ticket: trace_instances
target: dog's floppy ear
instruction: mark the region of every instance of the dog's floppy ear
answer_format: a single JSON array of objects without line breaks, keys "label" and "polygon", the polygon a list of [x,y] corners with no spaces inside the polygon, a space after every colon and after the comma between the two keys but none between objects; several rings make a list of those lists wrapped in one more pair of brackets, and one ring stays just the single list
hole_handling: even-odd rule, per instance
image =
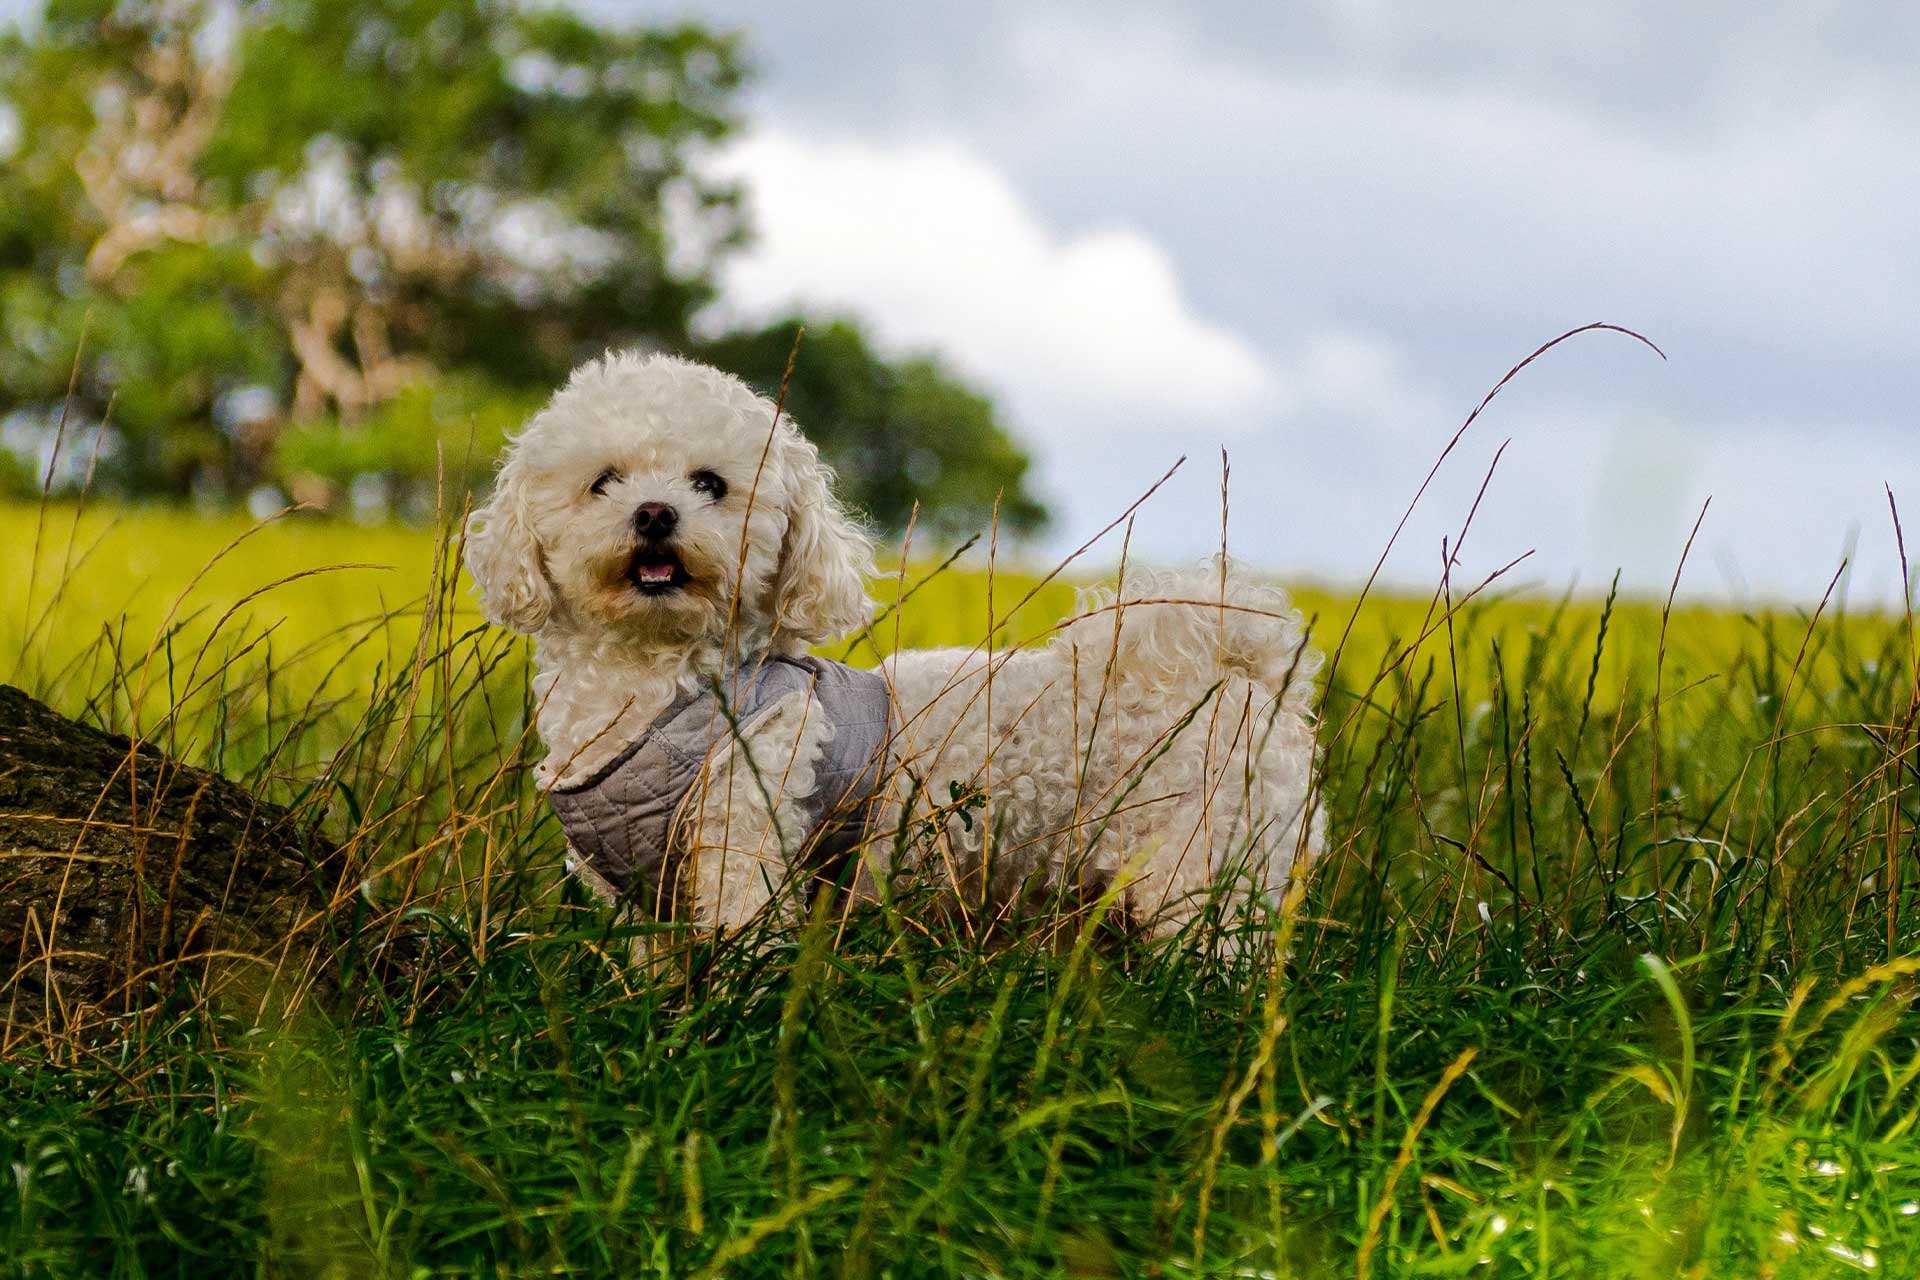
[{"label": "dog's floppy ear", "polygon": [[531,529],[522,464],[510,457],[499,473],[492,496],[486,504],[471,513],[467,522],[465,554],[467,565],[478,586],[484,614],[492,622],[529,635],[541,629],[551,615],[555,595],[542,563],[540,549]]},{"label": "dog's floppy ear", "polygon": [[786,527],[774,589],[774,612],[780,631],[790,639],[811,644],[831,640],[865,624],[873,608],[865,587],[872,568],[873,544],[857,521],[842,506],[832,491],[833,470],[820,460],[815,446],[784,421],[776,429],[775,448],[786,476]]}]

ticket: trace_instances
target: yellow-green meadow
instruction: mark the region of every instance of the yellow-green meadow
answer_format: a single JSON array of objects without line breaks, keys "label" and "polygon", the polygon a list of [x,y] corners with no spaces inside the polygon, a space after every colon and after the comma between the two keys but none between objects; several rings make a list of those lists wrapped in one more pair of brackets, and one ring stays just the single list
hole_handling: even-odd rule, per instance
[{"label": "yellow-green meadow", "polygon": [[[238,513],[201,514],[170,507],[0,504],[0,577],[11,593],[0,641],[0,672],[29,666],[60,688],[91,689],[110,648],[119,663],[200,651],[212,637],[220,654],[242,670],[274,664],[277,690],[290,697],[351,690],[410,657],[434,576],[456,567],[457,534],[392,523],[366,526],[293,514],[260,522]],[[1117,566],[1100,547],[1063,569],[1017,553],[993,565],[977,547],[946,568],[939,553],[914,555],[903,568],[898,548],[883,548],[872,592],[882,611],[867,641],[822,648],[864,665],[897,648],[982,644],[994,619],[994,645],[1037,642],[1074,611],[1076,587],[1111,580]],[[1421,656],[1498,640],[1509,655],[1519,655],[1533,635],[1596,638],[1605,601],[1591,593],[1570,598],[1556,588],[1519,580],[1453,584],[1451,593],[1377,590],[1355,612],[1356,595],[1309,585],[1291,587],[1319,648],[1331,655],[1350,626],[1341,669],[1374,674],[1384,657],[1418,643]],[[1762,616],[1682,604],[1666,622],[1667,657],[1682,680],[1726,669],[1757,636],[1775,647],[1800,643],[1812,610],[1788,607]],[[1633,599],[1612,608],[1596,694],[1617,693],[1623,673],[1652,664],[1661,644],[1661,602]],[[484,626],[464,577],[449,599],[458,628]],[[1813,645],[1804,679],[1832,678],[1834,657],[1825,645]],[[1896,622],[1871,616],[1853,621],[1876,645]],[[911,594],[903,608],[889,608],[904,582]]]},{"label": "yellow-green meadow", "polygon": [[[0,1207],[0,1255],[28,1275],[175,1273],[186,1256],[224,1273],[257,1262],[327,1274],[1172,1274],[1371,1275],[1708,1276],[1920,1271],[1920,1036],[1910,1012],[1919,933],[1913,652],[1904,619],[1662,607],[1502,582],[1422,593],[1295,593],[1323,649],[1346,648],[1320,679],[1326,853],[1272,918],[1210,913],[1172,946],[1148,948],[1112,920],[1053,908],[1007,932],[908,885],[883,909],[715,942],[593,902],[562,872],[563,843],[533,782],[526,641],[485,625],[451,562],[453,535],[424,529],[56,503],[0,508],[0,677],[100,728],[130,731],[292,807],[320,838],[313,920],[355,921],[242,1005],[179,964],[146,979],[137,1016],[67,1009],[11,1023],[0,1069],[0,1166],[16,1171]],[[933,554],[873,583],[877,600],[912,594],[847,653],[863,663],[896,646],[1042,639],[1100,570],[1094,557],[1055,578],[972,554],[942,572]],[[626,959],[630,937],[669,942],[676,963],[657,971]],[[397,974],[365,959],[395,935],[415,950]]]}]

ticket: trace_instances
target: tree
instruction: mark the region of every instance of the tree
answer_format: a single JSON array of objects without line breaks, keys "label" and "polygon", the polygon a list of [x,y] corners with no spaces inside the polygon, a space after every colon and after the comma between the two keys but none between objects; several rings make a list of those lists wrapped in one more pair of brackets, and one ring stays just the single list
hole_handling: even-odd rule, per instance
[{"label": "tree", "polygon": [[131,487],[175,492],[210,482],[231,493],[256,479],[281,423],[331,416],[350,429],[410,385],[448,369],[478,369],[504,390],[551,383],[585,353],[611,342],[682,339],[689,314],[709,296],[710,257],[669,269],[661,210],[674,198],[715,224],[714,252],[737,234],[736,193],[704,183],[686,164],[693,145],[724,136],[742,70],[733,39],[690,27],[606,33],[560,10],[523,11],[486,0],[305,0],[240,8],[205,0],[53,0],[39,26],[0,49],[0,75],[23,153],[8,163],[0,226],[6,337],[0,367],[15,402],[60,402],[82,329],[93,323],[75,382],[75,408],[96,421],[112,409],[123,452],[108,463]]},{"label": "tree", "polygon": [[[1026,487],[1030,461],[999,422],[990,402],[955,379],[930,355],[891,362],[875,354],[856,324],[844,318],[808,325],[788,380],[785,409],[835,464],[846,492],[877,526],[894,533],[904,529],[917,502],[916,540],[922,545],[956,540],[985,529],[997,510],[1000,529],[1018,535],[1038,531],[1048,514]],[[700,355],[776,397],[803,318],[796,315],[756,330],[733,333],[705,345]]]},{"label": "tree", "polygon": [[[82,439],[103,421],[101,474],[128,492],[235,499],[269,479],[323,506],[370,481],[379,492],[427,487],[440,468],[482,475],[501,439],[578,361],[617,345],[688,347],[694,315],[713,298],[715,266],[746,236],[740,191],[705,176],[697,156],[737,127],[734,102],[747,70],[737,37],[690,25],[604,29],[564,9],[475,0],[51,0],[41,21],[0,37],[0,420],[45,435],[64,407]],[[973,393],[912,362],[893,372],[921,387],[911,431],[970,432],[1017,468],[1001,478],[1017,491],[1024,460]],[[898,518],[896,476],[870,485],[883,521]]]}]

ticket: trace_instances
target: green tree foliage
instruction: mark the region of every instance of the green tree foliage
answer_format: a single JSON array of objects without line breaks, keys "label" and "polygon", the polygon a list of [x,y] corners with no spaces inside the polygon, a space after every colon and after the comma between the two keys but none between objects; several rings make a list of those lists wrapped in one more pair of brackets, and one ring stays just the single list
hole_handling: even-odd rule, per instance
[{"label": "green tree foliage", "polygon": [[[1032,533],[1044,524],[1048,512],[1025,488],[1030,461],[999,423],[990,402],[955,379],[931,356],[889,362],[876,354],[854,322],[838,319],[808,327],[787,382],[785,408],[839,468],[841,478],[879,527],[903,531],[918,502],[915,540],[950,541],[981,531],[992,518],[997,503],[1000,529],[1017,534]],[[703,357],[742,376],[771,396],[777,396],[802,318],[794,316],[761,329],[731,334],[704,346]]]},{"label": "green tree foliage", "polygon": [[205,0],[52,0],[41,21],[0,50],[0,71],[19,153],[8,162],[0,225],[5,382],[15,402],[58,403],[91,318],[74,390],[77,411],[95,421],[111,410],[121,451],[107,463],[129,488],[178,493],[197,483],[234,493],[262,475],[282,423],[330,418],[351,429],[408,386],[449,369],[475,369],[504,390],[551,384],[586,351],[642,338],[679,342],[689,314],[708,297],[708,260],[668,269],[661,209],[671,198],[705,214],[716,249],[738,233],[735,192],[705,186],[686,165],[691,148],[728,132],[730,97],[743,74],[733,40],[690,28],[605,33],[559,10],[524,11],[479,0],[311,0],[236,8]]},{"label": "green tree foliage", "polygon": [[[737,37],[689,25],[600,28],[563,9],[477,0],[52,0],[40,18],[0,37],[0,417],[13,447],[40,448],[63,403],[80,438],[105,420],[100,475],[128,493],[234,499],[268,479],[324,506],[351,490],[395,496],[483,473],[504,434],[579,361],[615,345],[691,347],[691,320],[713,297],[715,267],[746,236],[740,191],[702,176],[697,153],[731,134],[745,62]],[[886,365],[848,328],[847,387],[820,387],[813,404],[901,415],[840,428],[818,413],[810,423],[853,482],[853,497],[890,526],[919,498],[955,526],[980,523],[1003,486],[1031,528],[1040,510],[1019,486],[1026,462],[979,398],[923,362]]]}]

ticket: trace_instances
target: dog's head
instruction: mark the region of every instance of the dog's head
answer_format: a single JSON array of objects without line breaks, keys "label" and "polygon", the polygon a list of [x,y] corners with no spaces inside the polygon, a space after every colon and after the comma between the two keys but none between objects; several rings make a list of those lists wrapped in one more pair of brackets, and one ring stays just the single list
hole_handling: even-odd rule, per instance
[{"label": "dog's head", "polygon": [[872,543],[831,492],[832,471],[774,404],[720,370],[665,355],[613,354],[583,366],[509,445],[491,498],[468,522],[466,556],[489,620],[531,635],[562,630],[653,650],[726,639],[730,627],[748,643],[768,637],[785,652],[833,638],[864,623],[871,608],[864,590],[872,559]]}]

